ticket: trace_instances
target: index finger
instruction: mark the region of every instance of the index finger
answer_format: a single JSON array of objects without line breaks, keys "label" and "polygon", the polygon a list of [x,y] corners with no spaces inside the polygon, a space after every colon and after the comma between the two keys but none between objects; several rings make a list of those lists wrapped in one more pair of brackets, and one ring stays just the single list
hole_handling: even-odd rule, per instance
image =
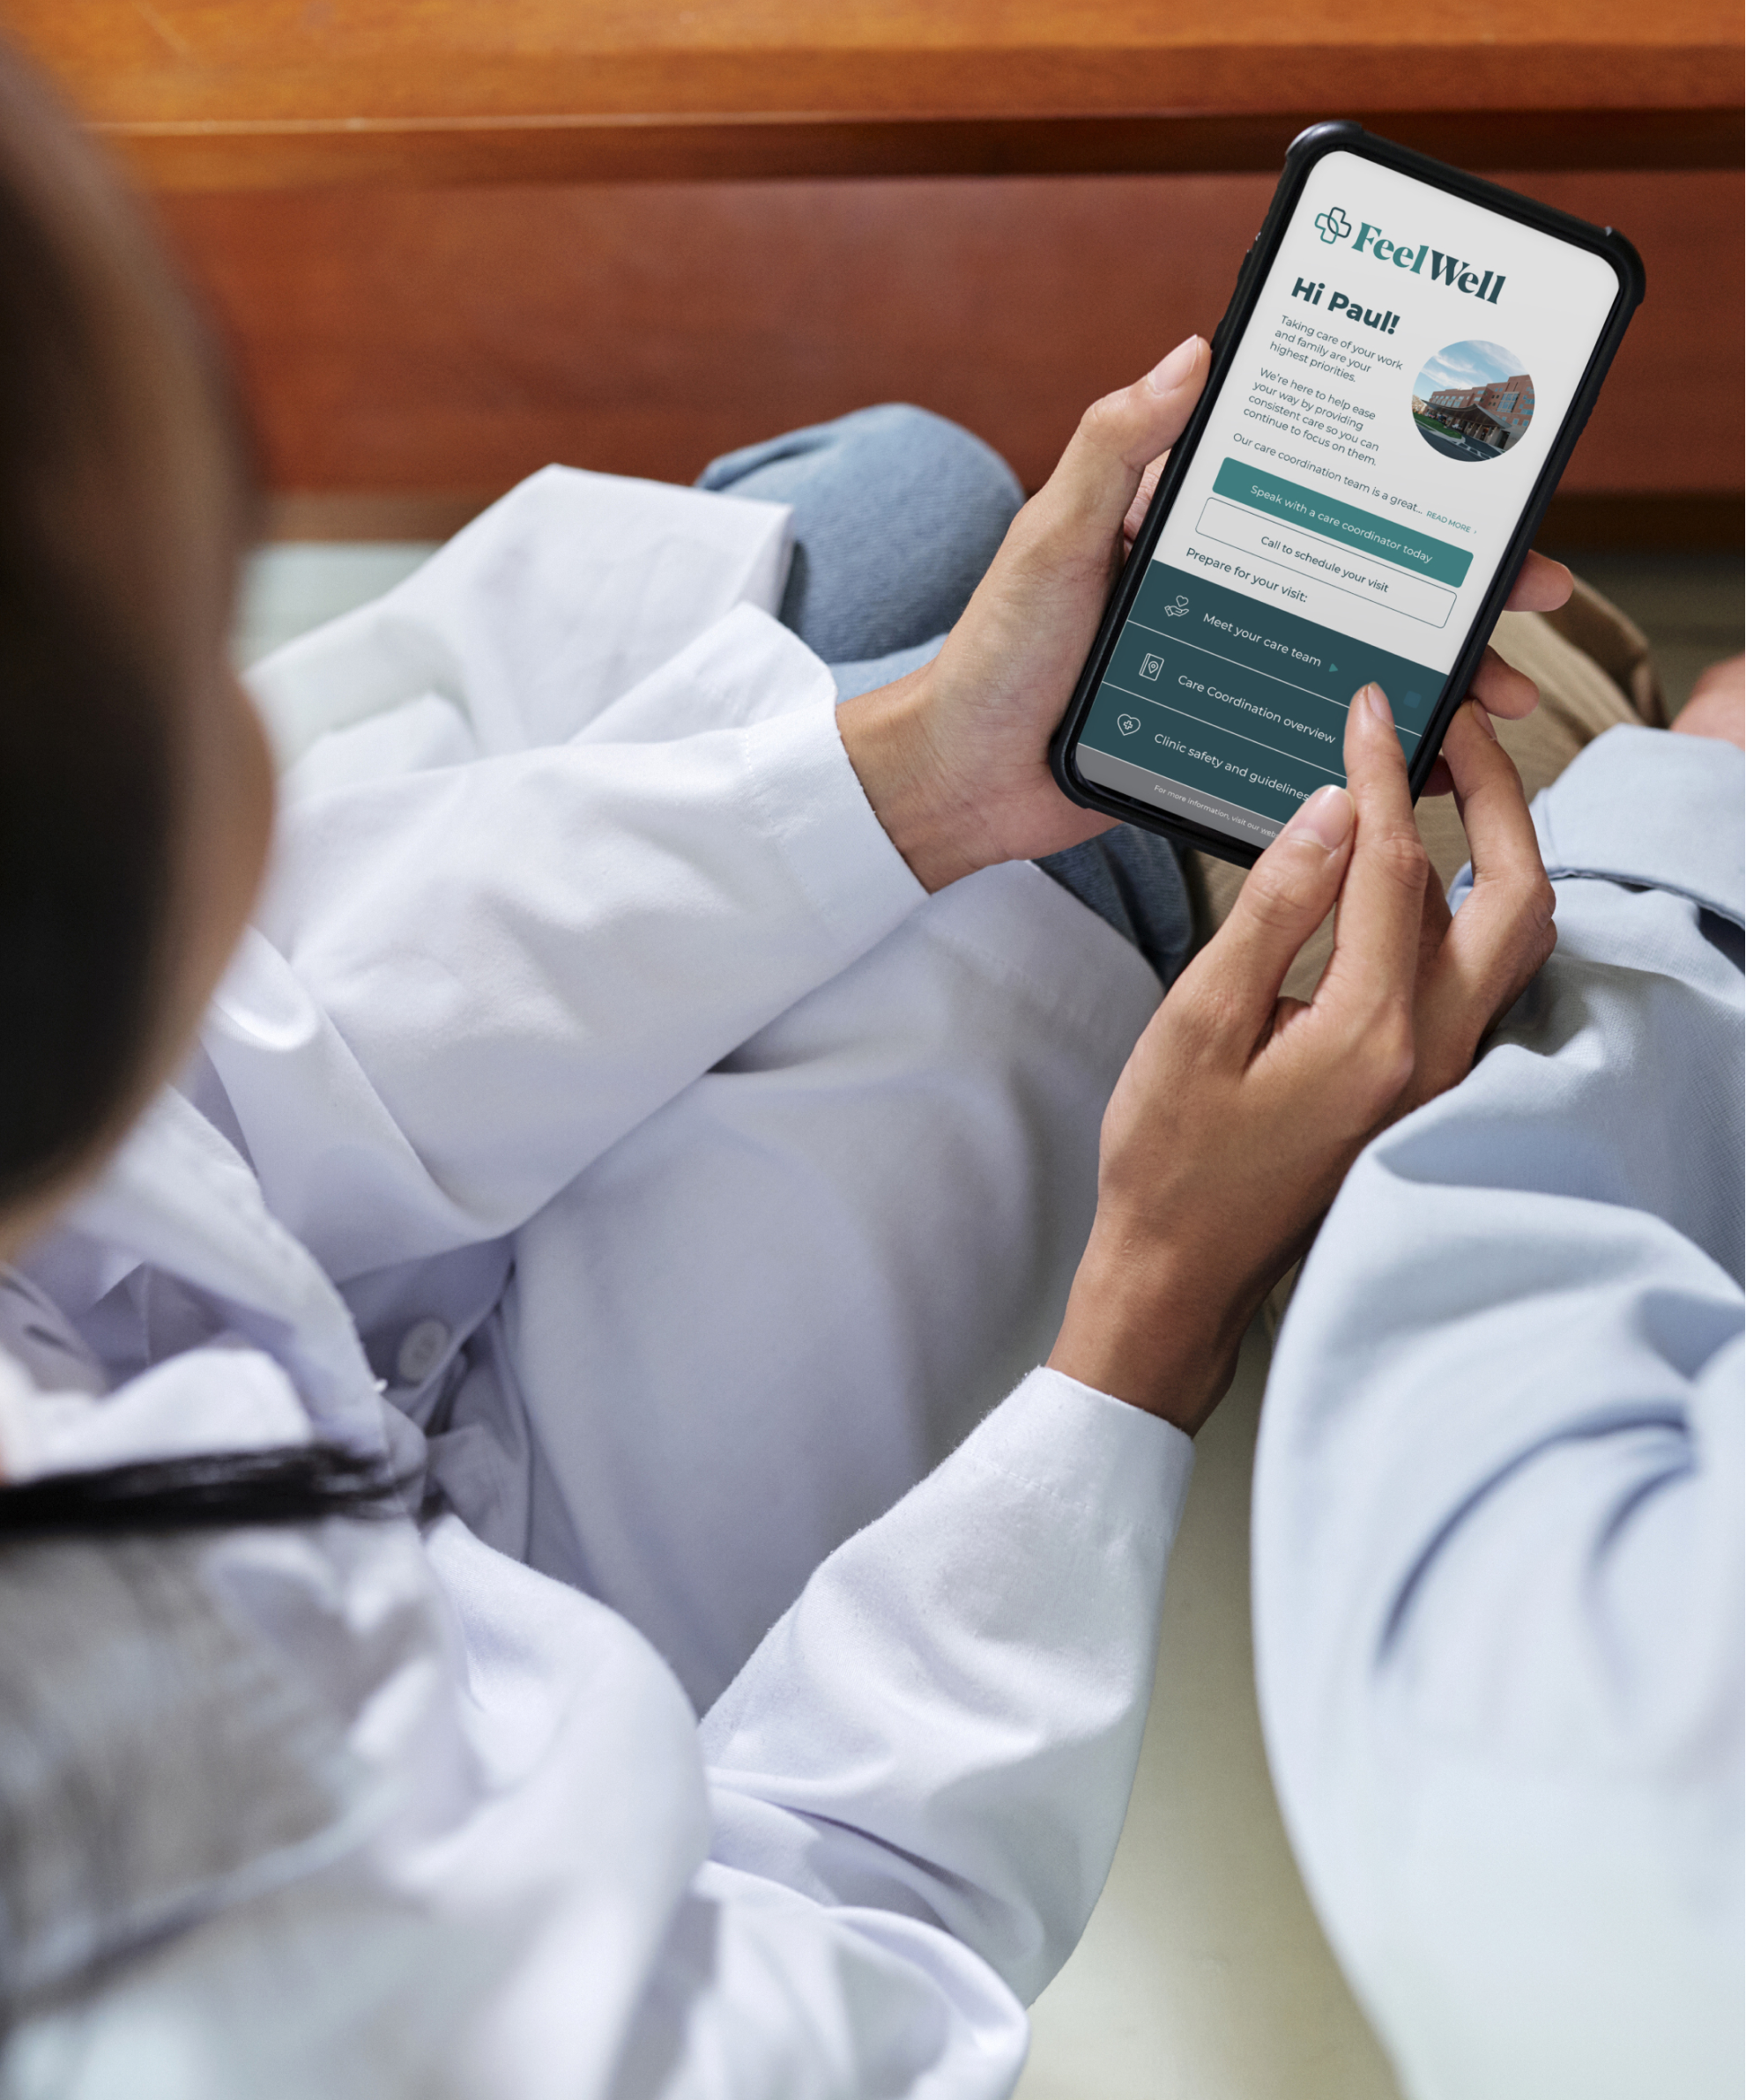
[{"label": "index finger", "polygon": [[1507,610],[1548,612],[1562,607],[1572,595],[1574,582],[1571,573],[1564,565],[1530,550],[1507,600]]},{"label": "index finger", "polygon": [[1458,1080],[1469,1068],[1482,1033],[1518,996],[1554,949],[1553,892],[1542,864],[1524,792],[1511,759],[1494,740],[1482,711],[1465,706],[1453,720],[1444,746],[1467,830],[1474,862],[1474,889],[1453,916],[1421,993],[1417,1016],[1417,1061],[1414,1079],[1401,1104],[1408,1109]]},{"label": "index finger", "polygon": [[1151,461],[1143,471],[1140,485],[1123,523],[1123,535],[1126,545],[1130,548],[1142,528],[1159,480],[1170,456],[1167,450]]},{"label": "index finger", "polygon": [[1473,867],[1473,891],[1456,916],[1454,930],[1463,947],[1487,945],[1501,938],[1532,942],[1551,921],[1556,898],[1545,870],[1523,785],[1513,762],[1497,740],[1481,710],[1471,703],[1457,712],[1444,742],[1443,753],[1453,775],[1457,805],[1467,834]]},{"label": "index finger", "polygon": [[1344,753],[1349,787],[1356,806],[1356,841],[1340,903],[1333,954],[1312,1004],[1342,1011],[1361,1031],[1377,1028],[1391,1014],[1410,1025],[1427,857],[1414,820],[1406,762],[1386,696],[1373,682],[1356,694],[1348,712]]}]

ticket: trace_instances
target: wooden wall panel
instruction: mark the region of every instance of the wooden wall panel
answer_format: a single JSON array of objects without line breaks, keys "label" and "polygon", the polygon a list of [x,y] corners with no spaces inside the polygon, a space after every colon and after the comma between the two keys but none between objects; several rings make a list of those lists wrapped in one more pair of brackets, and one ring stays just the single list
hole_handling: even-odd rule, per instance
[{"label": "wooden wall panel", "polygon": [[1414,8],[1393,0],[702,0],[689,7],[630,0],[0,0],[0,19],[61,78],[72,99],[157,188],[212,189],[351,183],[1272,169],[1297,129],[1335,112],[1465,166],[1735,167],[1739,164],[1741,23],[1729,0],[1454,0]]},{"label": "wooden wall panel", "polygon": [[[247,376],[276,490],[330,499],[325,516],[394,531],[416,498],[457,516],[548,460],[687,480],[714,452],[873,400],[908,398],[966,422],[1004,451],[1029,486],[1044,476],[1085,402],[1135,375],[1191,330],[1211,330],[1272,189],[1266,176],[1148,176],[647,186],[510,187],[174,196],[158,200],[170,234],[221,318]],[[1729,498],[1741,486],[1742,226],[1739,182],[1729,174],[1601,172],[1533,178],[1521,185],[1568,209],[1621,225],[1645,253],[1651,291],[1566,479],[1568,491],[1600,496]]]}]

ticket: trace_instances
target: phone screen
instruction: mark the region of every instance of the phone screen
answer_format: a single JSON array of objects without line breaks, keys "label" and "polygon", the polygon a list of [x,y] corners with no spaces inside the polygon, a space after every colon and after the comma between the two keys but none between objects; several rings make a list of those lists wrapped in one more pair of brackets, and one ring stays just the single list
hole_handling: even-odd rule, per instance
[{"label": "phone screen", "polygon": [[1074,757],[1086,779],[1252,847],[1264,847],[1304,798],[1326,783],[1343,783],[1342,739],[1350,696],[1371,679],[1387,693],[1410,764],[1622,289],[1605,257],[1349,152],[1334,151],[1311,168],[1082,727]]}]

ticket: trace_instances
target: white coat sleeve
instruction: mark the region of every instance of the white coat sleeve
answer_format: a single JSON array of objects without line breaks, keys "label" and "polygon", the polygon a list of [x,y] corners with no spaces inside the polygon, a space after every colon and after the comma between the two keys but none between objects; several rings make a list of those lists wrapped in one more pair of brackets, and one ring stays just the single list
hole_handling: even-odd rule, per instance
[{"label": "white coat sleeve", "polygon": [[[68,1931],[38,1935],[6,2058],[16,2089],[93,2100],[334,2095],[407,2100],[1006,2100],[1023,2065],[1028,1997],[1066,1952],[1098,1890],[1119,1829],[1147,1704],[1164,1566],[1191,1462],[1182,1434],[1047,1372],[1036,1373],[907,1501],[834,1555],[699,1733],[680,1687],[643,1637],[604,1606],[483,1546],[451,1515],[420,1534],[405,1522],[241,1529],[189,1543],[217,1612],[140,1621],[167,1690],[145,1706],[209,1724],[201,1785],[190,1789],[166,1731],[87,1789],[121,1837],[145,1830],[115,1896],[99,1889],[105,1938],[91,1940],[82,1887],[67,1898]],[[75,1465],[118,1455],[104,1403],[40,1394],[0,1355],[4,1455]],[[222,1405],[232,1350],[175,1355],[128,1408],[134,1456],[183,1443],[176,1394],[230,1448],[237,1429]],[[276,1442],[300,1409],[284,1374],[256,1357],[261,1439]]]},{"label": "white coat sleeve", "polygon": [[805,688],[789,712],[659,741],[571,741],[349,786],[291,804],[283,819],[276,868],[260,914],[214,1003],[203,1042],[227,1115],[278,1214],[337,1280],[505,1234],[521,1224],[607,1147],[802,996],[845,968],[914,909],[925,894],[875,818],[840,741],[823,667],[764,614],[739,612],[658,674],[692,697],[715,676],[737,693],[762,679]]},{"label": "white coat sleeve", "polygon": [[[602,1607],[480,1547],[452,1517],[436,1526],[430,1547],[466,1659],[465,1725],[485,1787],[483,1811],[397,1871],[400,1883],[437,1889],[447,1916],[490,1925],[491,1961],[471,1960],[459,1990],[479,2000],[455,2089],[513,2100],[586,2095],[596,2100],[1007,2100],[1022,2071],[1029,2030],[1023,2008],[1073,1947],[1101,1889],[1123,1821],[1150,1694],[1165,1569],[1192,1464],[1190,1439],[1173,1428],[1046,1370],[1033,1373],[927,1480],[824,1562],[698,1730],[675,1681],[636,1634]],[[410,1754],[428,1764],[430,1727],[402,1724]]]},{"label": "white coat sleeve", "polygon": [[[836,1977],[787,2037],[745,2037],[747,2077],[710,2090],[1005,2091],[1023,2056],[1017,2003],[1035,1997],[1075,1944],[1104,1881],[1126,1807],[1150,1694],[1165,1569],[1192,1466],[1192,1443],[1179,1430],[1049,1371],[1036,1371],[930,1478],[825,1562],[702,1723],[714,1820],[711,1860],[696,1889],[783,1963],[782,1945],[813,1948],[795,1973]],[[915,2052],[900,2081],[871,2061],[835,2085],[816,2062],[806,2078],[771,2079],[767,2068],[854,2030],[861,1991],[911,2007],[903,2021],[880,2020],[880,2048]],[[693,2050],[730,2046],[733,2007],[703,1989],[668,1992],[663,2017],[681,2021]]]},{"label": "white coat sleeve", "polygon": [[1374,1143],[1350,1175],[1307,1265],[1275,1357],[1258,1458],[1254,1546],[1258,1669],[1269,1751],[1290,1832],[1324,1923],[1412,2094],[1445,2100],[1736,2095],[1741,2088],[1742,1249],[1741,755],[1726,746],[1654,731],[1616,729],[1590,748],[1535,806],[1541,844],[1557,889],[1558,949],[1467,1081]]}]

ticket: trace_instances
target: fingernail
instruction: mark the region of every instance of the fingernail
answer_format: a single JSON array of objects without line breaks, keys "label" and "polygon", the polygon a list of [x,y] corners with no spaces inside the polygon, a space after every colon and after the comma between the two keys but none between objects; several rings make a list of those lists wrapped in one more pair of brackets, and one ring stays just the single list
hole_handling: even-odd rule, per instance
[{"label": "fingernail", "polygon": [[1191,336],[1163,360],[1148,376],[1148,384],[1155,393],[1166,393],[1173,390],[1187,378],[1195,362],[1200,340],[1198,336]]},{"label": "fingernail", "polygon": [[1289,833],[1310,833],[1330,852],[1343,843],[1353,824],[1353,801],[1347,789],[1331,784],[1319,789],[1301,805],[1285,827]]},{"label": "fingernail", "polygon": [[1486,709],[1477,700],[1469,703],[1479,726],[1494,743],[1498,740],[1496,728]]},{"label": "fingernail", "polygon": [[1371,712],[1379,722],[1393,728],[1393,717],[1386,697],[1379,685],[1371,681],[1363,690],[1363,695]]}]

